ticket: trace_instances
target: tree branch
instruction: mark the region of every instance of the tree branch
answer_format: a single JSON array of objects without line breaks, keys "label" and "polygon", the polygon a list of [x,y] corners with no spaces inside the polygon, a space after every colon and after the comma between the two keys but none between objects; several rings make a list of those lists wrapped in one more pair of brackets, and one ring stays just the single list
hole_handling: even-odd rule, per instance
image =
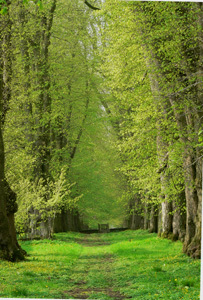
[{"label": "tree branch", "polygon": [[90,4],[87,0],[85,0],[84,3],[90,8],[94,10],[100,10],[100,8],[95,7]]}]

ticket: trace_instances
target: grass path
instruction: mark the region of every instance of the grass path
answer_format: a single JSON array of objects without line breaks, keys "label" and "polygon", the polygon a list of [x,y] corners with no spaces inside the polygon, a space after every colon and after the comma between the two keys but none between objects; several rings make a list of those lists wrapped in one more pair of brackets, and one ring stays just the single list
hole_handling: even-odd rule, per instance
[{"label": "grass path", "polygon": [[200,278],[200,261],[191,259],[182,253],[182,244],[179,242],[172,242],[168,240],[158,238],[156,234],[150,234],[146,231],[134,231],[128,230],[124,232],[104,234],[96,234],[86,235],[78,233],[62,233],[56,234],[54,240],[32,241],[21,242],[22,246],[29,254],[26,261],[15,263],[0,261],[0,297],[17,298],[43,298],[84,299],[121,300],[133,299],[142,300],[163,299],[167,300],[172,299],[195,300],[199,300]]},{"label": "grass path", "polygon": [[119,300],[126,299],[125,295],[121,294],[120,291],[114,288],[113,269],[114,258],[111,252],[105,246],[109,244],[101,239],[98,235],[90,236],[92,235],[87,235],[82,239],[75,240],[83,246],[83,250],[72,273],[71,278],[72,282],[74,283],[74,287],[67,292],[71,298],[84,299],[115,299]]}]

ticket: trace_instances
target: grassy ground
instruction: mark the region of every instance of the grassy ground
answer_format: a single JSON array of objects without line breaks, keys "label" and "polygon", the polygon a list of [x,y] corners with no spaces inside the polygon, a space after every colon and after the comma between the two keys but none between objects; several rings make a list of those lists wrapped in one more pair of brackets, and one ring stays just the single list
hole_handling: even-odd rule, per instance
[{"label": "grassy ground", "polygon": [[29,254],[26,261],[15,263],[4,262],[0,261],[0,297],[26,298],[53,298],[76,299],[101,299],[105,300],[134,299],[142,300],[159,299],[174,299],[195,300],[199,299],[199,293],[200,261],[190,259],[181,252],[182,246],[180,242],[172,242],[168,240],[158,238],[156,234],[149,234],[145,231],[129,231],[105,234],[96,234],[86,235],[78,233],[64,233],[56,234],[54,240],[34,241],[21,242],[22,246]]}]

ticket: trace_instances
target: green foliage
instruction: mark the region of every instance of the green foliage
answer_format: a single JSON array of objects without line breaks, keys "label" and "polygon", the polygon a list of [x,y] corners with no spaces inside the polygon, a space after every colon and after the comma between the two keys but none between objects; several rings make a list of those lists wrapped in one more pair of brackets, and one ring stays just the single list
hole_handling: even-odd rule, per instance
[{"label": "green foliage", "polygon": [[[116,170],[121,163],[118,155],[112,146],[112,141],[115,141],[115,137],[110,123],[105,113],[101,108],[100,103],[95,101],[90,107],[92,113],[87,117],[85,131],[88,135],[84,134],[81,140],[80,146],[71,167],[71,180],[77,182],[76,187],[79,193],[83,192],[83,197],[78,204],[79,211],[81,212],[85,222],[88,222],[89,225],[97,228],[98,223],[108,223],[112,225],[121,225],[125,214],[124,201],[122,201],[122,195],[125,188],[124,186],[125,182],[122,177]],[[95,124],[94,128],[91,124]]]},{"label": "green foliage", "polygon": [[54,219],[55,215],[63,210],[71,209],[77,207],[79,201],[82,196],[74,197],[71,194],[71,190],[74,184],[69,184],[66,179],[64,170],[62,170],[58,180],[46,182],[46,186],[41,178],[38,183],[32,183],[27,180],[23,180],[13,187],[16,191],[18,195],[19,210],[16,214],[16,226],[17,232],[23,235],[29,230],[30,224],[29,226],[30,218],[35,222],[36,217],[33,213],[36,209],[39,213],[41,222],[50,219],[48,218]]},{"label": "green foliage", "polygon": [[[123,163],[119,170],[127,178],[131,195],[140,194],[143,202],[157,203],[163,200],[166,194],[168,201],[174,201],[181,206],[180,194],[184,189],[187,170],[184,159],[188,150],[196,149],[199,131],[202,126],[201,118],[200,99],[197,95],[202,95],[202,87],[194,88],[203,79],[198,69],[201,58],[199,54],[200,45],[198,41],[200,32],[198,17],[198,5],[194,3],[126,2],[106,1],[103,12],[100,12],[106,21],[105,25],[101,28],[102,36],[101,56],[102,60],[101,68],[104,75],[103,89],[112,96],[106,99],[110,113],[110,117],[117,131],[118,139],[115,146],[119,152]],[[203,151],[200,143],[198,143],[198,151]],[[197,162],[200,158],[200,152],[198,152]]]},{"label": "green foliage", "polygon": [[8,12],[7,2],[4,0],[0,0],[0,15],[6,15]]},{"label": "green foliage", "polygon": [[[141,41],[139,35],[135,35],[137,25],[131,12],[131,7],[123,4],[118,5],[110,3],[111,17],[107,19],[108,27],[104,29],[104,39],[108,39],[107,46],[101,54],[105,59],[106,63],[101,66],[106,78],[104,81],[105,88],[110,90],[114,98],[108,102],[111,112],[112,122],[118,123],[118,138],[116,145],[121,157],[123,164],[119,169],[128,179],[132,195],[139,191],[144,197],[148,191],[152,196],[157,194],[159,190],[159,177],[156,171],[158,167],[156,141],[157,132],[156,121],[159,115],[150,90],[150,83],[148,79],[144,53],[141,49],[140,45]],[[125,11],[125,18],[120,19],[116,17]],[[108,10],[108,1],[106,4],[106,10]],[[122,35],[119,34],[122,29]]]},{"label": "green foliage", "polygon": [[99,58],[97,54],[97,46],[99,42],[98,30],[99,18],[93,16],[80,1],[70,2],[58,1],[53,15],[54,1],[43,1],[43,8],[41,1],[32,2],[25,1],[20,5],[14,1],[11,6],[11,18],[14,25],[12,34],[13,72],[11,83],[11,94],[10,105],[4,130],[4,134],[6,157],[6,174],[9,182],[17,194],[17,198],[19,209],[16,215],[17,232],[25,232],[30,227],[29,222],[36,222],[40,214],[41,222],[53,217],[62,210],[77,208],[87,223],[95,226],[99,222],[111,222],[119,225],[123,221],[121,197],[124,179],[114,170],[121,161],[110,144],[115,138],[113,129],[102,106],[99,85],[102,80],[98,71]]},{"label": "green foliage", "polygon": [[0,11],[1,16],[2,15],[6,15],[8,12],[8,8],[7,7],[3,7]]}]

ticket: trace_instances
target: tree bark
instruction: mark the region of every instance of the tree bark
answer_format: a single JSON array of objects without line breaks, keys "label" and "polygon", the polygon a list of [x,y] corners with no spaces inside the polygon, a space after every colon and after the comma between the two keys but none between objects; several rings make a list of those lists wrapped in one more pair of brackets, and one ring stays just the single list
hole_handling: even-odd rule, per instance
[{"label": "tree bark", "polygon": [[200,222],[198,211],[199,201],[196,187],[195,186],[196,172],[191,155],[187,155],[189,156],[185,158],[185,175],[186,189],[185,187],[186,193],[187,212],[186,221],[186,234],[184,244],[183,251],[187,253],[188,255],[196,257],[200,257],[200,247],[201,243],[200,226]]},{"label": "tree bark", "polygon": [[[5,178],[4,167],[5,162],[4,149],[4,145],[3,141],[1,119],[0,120],[0,259],[4,259],[12,261],[20,260],[24,259],[25,252],[22,250],[17,241],[16,235],[14,218],[14,214],[17,210],[16,199],[15,193],[11,190]],[[1,117],[1,110],[0,115]]]},{"label": "tree bark", "polygon": [[[175,103],[174,99],[170,96],[170,101],[173,108],[176,119],[177,124],[179,129],[182,143],[186,146],[184,147],[183,160],[183,166],[185,181],[186,212],[186,231],[184,243],[183,247],[183,251],[189,255],[195,257],[200,257],[201,233],[201,201],[202,203],[201,194],[202,194],[201,181],[202,176],[201,171],[201,167],[200,152],[198,149],[194,149],[191,145],[198,136],[198,130],[200,122],[200,118],[202,118],[202,112],[201,115],[196,115],[193,111],[189,111],[186,107],[182,114],[176,110],[174,103]],[[194,128],[193,132],[190,132],[191,128]],[[197,100],[198,98],[196,93]],[[190,137],[193,136],[193,139]]]},{"label": "tree bark", "polygon": [[158,219],[157,210],[157,206],[153,205],[151,207],[150,215],[150,219],[149,232],[151,233],[155,232],[156,234],[158,231]]},{"label": "tree bark", "polygon": [[[5,155],[4,151],[3,130],[3,125],[5,121],[6,113],[9,108],[9,102],[11,94],[10,86],[11,76],[11,22],[9,12],[9,8],[6,16],[0,16],[0,22],[4,29],[3,33],[1,34],[0,49],[1,54],[0,65],[0,71],[1,69],[0,78],[0,258],[12,261],[20,260],[24,259],[25,251],[22,250],[17,241],[16,235],[14,218],[14,214],[17,210],[16,197],[15,193],[12,191],[5,177]],[[8,1],[8,9],[10,3]]]},{"label": "tree bark", "polygon": [[144,229],[147,230],[149,229],[150,223],[150,205],[148,203],[144,203]]},{"label": "tree bark", "polygon": [[56,217],[54,221],[54,232],[60,232],[73,231],[77,232],[82,230],[82,223],[80,219],[80,216],[78,211],[74,209],[75,210],[68,210],[56,215]]},{"label": "tree bark", "polygon": [[179,200],[180,200],[177,204],[176,201],[174,201],[172,203],[173,217],[172,225],[173,231],[173,235],[172,239],[175,240],[180,240],[183,242],[184,242],[186,231],[186,211],[185,213],[186,208],[185,195],[185,191],[183,191],[180,195]]}]

